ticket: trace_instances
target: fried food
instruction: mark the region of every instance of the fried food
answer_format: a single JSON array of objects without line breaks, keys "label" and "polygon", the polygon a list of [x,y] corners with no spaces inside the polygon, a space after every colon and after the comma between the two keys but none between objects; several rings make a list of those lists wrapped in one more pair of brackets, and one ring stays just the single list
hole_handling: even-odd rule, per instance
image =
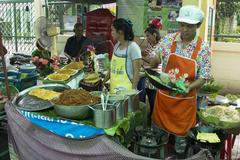
[{"label": "fried food", "polygon": [[88,73],[90,74],[86,74],[83,80],[85,83],[94,84],[100,81],[100,78],[98,74],[96,73]]},{"label": "fried food", "polygon": [[51,100],[60,96],[61,94],[62,93],[50,90],[40,88],[36,88],[36,89],[31,90],[28,94],[32,96],[34,96],[41,99],[46,100]]},{"label": "fried food", "polygon": [[47,76],[49,80],[56,81],[64,81],[69,79],[70,77],[70,75],[66,74],[61,74],[53,73],[55,74],[51,74]]},{"label": "fried food", "polygon": [[100,78],[96,78],[98,79],[94,79],[86,80],[84,78],[84,81],[85,83],[94,84],[100,81]]},{"label": "fried food", "polygon": [[65,90],[59,97],[59,98],[53,100],[53,103],[61,105],[65,105],[69,106],[76,105],[87,105],[94,104],[98,102],[100,102],[100,98],[92,95],[87,91],[85,90],[72,89],[68,90]]},{"label": "fried food", "polygon": [[78,62],[72,62],[64,67],[64,69],[72,69],[79,70],[83,69],[84,66],[82,61]]},{"label": "fried food", "polygon": [[73,75],[77,73],[77,70],[71,69],[61,69],[55,72],[58,74],[62,74]]},{"label": "fried food", "polygon": [[88,73],[90,74],[86,74],[84,78],[84,80],[88,81],[89,80],[99,79],[99,75],[96,73]]}]

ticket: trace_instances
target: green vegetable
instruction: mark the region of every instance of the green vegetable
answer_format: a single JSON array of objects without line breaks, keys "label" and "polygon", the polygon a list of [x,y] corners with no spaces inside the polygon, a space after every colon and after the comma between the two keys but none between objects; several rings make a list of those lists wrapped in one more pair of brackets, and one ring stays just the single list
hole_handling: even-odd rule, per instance
[{"label": "green vegetable", "polygon": [[170,76],[166,73],[161,73],[160,76],[160,80],[164,83],[166,84],[170,82],[171,81]]},{"label": "green vegetable", "polygon": [[184,81],[180,79],[178,79],[175,84],[177,88],[178,91],[180,91],[180,93],[186,93],[187,87],[186,89],[186,85]]},{"label": "green vegetable", "polygon": [[169,83],[164,83],[160,78],[160,77],[148,74],[148,76],[152,78],[154,80],[160,84],[169,88],[172,88],[167,84]]},{"label": "green vegetable", "polygon": [[225,97],[229,99],[230,101],[234,101],[238,99],[239,97],[237,95],[227,94]]},{"label": "green vegetable", "polygon": [[200,89],[200,93],[204,93],[208,94],[219,93],[220,91],[220,90],[224,87],[220,85],[215,82],[214,81],[213,79],[203,85]]}]

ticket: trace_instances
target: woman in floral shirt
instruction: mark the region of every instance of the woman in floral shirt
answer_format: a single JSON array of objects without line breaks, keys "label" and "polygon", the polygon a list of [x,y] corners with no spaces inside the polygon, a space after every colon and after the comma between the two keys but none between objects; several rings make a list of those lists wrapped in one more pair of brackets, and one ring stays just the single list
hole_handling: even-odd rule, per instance
[{"label": "woman in floral shirt", "polygon": [[162,64],[163,72],[168,73],[173,80],[184,79],[188,84],[185,93],[178,94],[174,96],[170,94],[170,92],[165,90],[159,89],[156,94],[154,108],[152,116],[152,120],[155,126],[169,133],[176,135],[175,146],[175,151],[179,154],[183,155],[185,153],[186,143],[185,137],[190,129],[194,127],[196,122],[197,102],[196,98],[197,94],[196,90],[204,84],[206,80],[210,79],[211,63],[211,51],[206,42],[203,41],[197,34],[197,30],[200,26],[204,17],[203,12],[196,6],[189,5],[181,7],[177,20],[179,23],[179,32],[172,34],[168,34],[162,41],[159,48],[159,55],[151,61],[151,65],[156,66],[161,62]]}]

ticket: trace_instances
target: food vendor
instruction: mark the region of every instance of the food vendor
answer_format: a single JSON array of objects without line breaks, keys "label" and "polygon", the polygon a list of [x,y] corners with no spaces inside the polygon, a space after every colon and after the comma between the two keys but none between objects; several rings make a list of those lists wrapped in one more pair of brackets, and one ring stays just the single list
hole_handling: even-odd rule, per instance
[{"label": "food vendor", "polygon": [[185,93],[172,96],[168,91],[160,89],[156,92],[155,103],[152,118],[154,126],[172,134],[176,135],[175,144],[175,151],[182,156],[185,151],[186,145],[186,139],[185,137],[188,131],[195,126],[196,120],[197,105],[196,98],[196,90],[204,84],[206,80],[210,79],[211,61],[211,51],[209,47],[197,34],[197,30],[203,21],[204,15],[202,11],[196,6],[191,5],[187,5],[180,8],[179,15],[177,19],[179,23],[179,32],[171,34],[167,34],[163,39],[160,45],[158,54],[151,62],[151,66],[155,66],[162,62],[163,72],[170,74],[175,75],[175,78],[179,78],[184,77],[188,83]]},{"label": "food vendor", "polygon": [[[156,55],[156,51],[157,51],[160,45],[160,39],[161,39],[159,30],[162,29],[161,19],[157,19],[159,18],[152,20],[152,21],[149,25],[145,30],[145,33],[147,41],[147,46],[143,52],[142,51],[143,66],[145,67],[149,67],[149,63],[150,63],[149,59],[150,59]],[[150,107],[150,112],[148,118],[151,119],[152,112],[153,110],[155,94],[156,94],[156,89],[150,82],[146,77],[143,77],[144,81],[143,87],[145,88],[146,94],[144,94],[144,99],[145,101],[145,96],[147,95]],[[161,70],[160,69],[161,65],[160,65],[153,69]]]},{"label": "food vendor", "polygon": [[83,44],[86,39],[86,38],[83,34],[83,27],[81,23],[76,23],[74,26],[73,33],[74,31],[75,35],[69,38],[68,39],[65,46],[64,50],[65,54],[66,55],[72,59],[75,59],[80,57],[80,55],[83,51]]},{"label": "food vendor", "polygon": [[133,41],[134,37],[134,35],[132,27],[133,26],[130,20],[126,20],[122,18],[121,18],[114,20],[112,26],[112,34],[113,38],[117,41],[116,45],[114,46],[112,59],[111,62],[111,67],[110,72],[105,79],[105,81],[110,78],[110,92],[112,93],[116,93],[117,91],[126,90],[137,89],[137,85],[139,80],[139,74],[141,63],[141,50],[137,43]]},{"label": "food vendor", "polygon": [[39,72],[41,77],[44,77],[51,73],[53,73],[54,70],[53,67],[52,67],[50,62],[51,58],[51,52],[44,48],[44,46],[41,42],[39,38],[36,43],[36,45],[37,49],[32,52],[32,58],[33,64],[37,67],[37,71]]}]

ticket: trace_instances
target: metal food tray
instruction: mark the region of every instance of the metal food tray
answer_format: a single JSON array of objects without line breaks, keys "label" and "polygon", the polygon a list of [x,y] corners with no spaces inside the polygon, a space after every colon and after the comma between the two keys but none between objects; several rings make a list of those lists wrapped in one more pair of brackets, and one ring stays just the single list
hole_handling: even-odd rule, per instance
[{"label": "metal food tray", "polygon": [[31,111],[38,111],[46,109],[53,107],[54,104],[49,101],[43,100],[33,96],[30,96],[28,93],[33,89],[39,88],[50,89],[54,91],[63,91],[67,89],[70,89],[70,87],[66,85],[60,84],[44,84],[46,85],[42,85],[31,87],[21,92],[16,96],[14,98],[12,102],[15,107],[22,110]]}]

